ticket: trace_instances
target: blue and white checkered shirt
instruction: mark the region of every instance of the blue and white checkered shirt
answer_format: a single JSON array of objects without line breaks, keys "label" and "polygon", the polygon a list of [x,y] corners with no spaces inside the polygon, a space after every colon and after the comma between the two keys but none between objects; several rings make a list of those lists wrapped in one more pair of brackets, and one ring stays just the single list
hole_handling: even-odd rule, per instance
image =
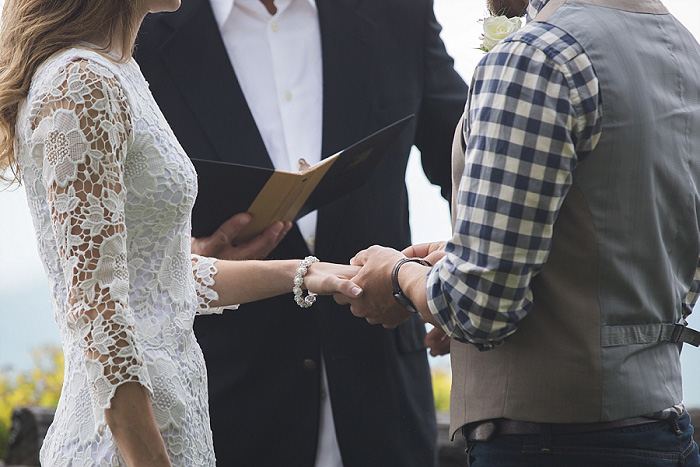
[{"label": "blue and white checkered shirt", "polygon": [[[493,348],[516,331],[521,320],[532,308],[531,280],[546,263],[550,250],[554,222],[572,183],[572,171],[596,147],[601,131],[601,104],[597,77],[589,58],[578,43],[568,34],[552,25],[529,22],[525,26],[487,53],[476,68],[470,92],[463,132],[466,143],[465,167],[459,188],[455,214],[455,235],[446,247],[446,257],[433,268],[427,278],[428,303],[433,315],[453,339],[473,344],[481,350]],[[700,281],[700,266],[691,291],[686,298],[688,314],[697,298]],[[527,15],[529,20],[546,4],[547,0],[531,0]]]}]

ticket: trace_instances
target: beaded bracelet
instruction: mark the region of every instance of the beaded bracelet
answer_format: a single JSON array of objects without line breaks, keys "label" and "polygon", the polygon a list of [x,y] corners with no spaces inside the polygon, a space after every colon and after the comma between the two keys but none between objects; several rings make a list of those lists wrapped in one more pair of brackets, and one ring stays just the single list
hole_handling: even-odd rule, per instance
[{"label": "beaded bracelet", "polygon": [[299,306],[303,308],[308,308],[316,301],[317,295],[309,291],[308,295],[304,298],[302,287],[304,282],[303,279],[312,263],[320,261],[315,256],[308,256],[302,260],[296,271],[296,274],[293,280],[294,285],[292,290],[294,294],[294,299]]}]

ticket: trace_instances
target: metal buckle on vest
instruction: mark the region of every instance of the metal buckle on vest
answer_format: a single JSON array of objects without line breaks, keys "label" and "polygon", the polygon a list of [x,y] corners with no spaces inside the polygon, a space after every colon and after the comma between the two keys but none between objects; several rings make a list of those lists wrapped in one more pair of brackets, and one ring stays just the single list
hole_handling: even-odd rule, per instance
[{"label": "metal buckle on vest", "polygon": [[673,327],[667,340],[672,343],[686,343],[700,348],[700,332],[689,327],[688,328],[688,323],[683,317],[674,325],[667,324],[662,326],[665,326],[668,330],[672,325]]},{"label": "metal buckle on vest", "polygon": [[687,323],[684,319],[685,324],[679,323],[675,324],[669,340],[673,343],[678,343],[680,340],[684,330],[686,329]]},{"label": "metal buckle on vest", "polygon": [[676,343],[680,342],[687,343],[696,347],[700,347],[700,332],[689,327],[687,322],[683,316],[675,326],[670,336],[671,342]]}]

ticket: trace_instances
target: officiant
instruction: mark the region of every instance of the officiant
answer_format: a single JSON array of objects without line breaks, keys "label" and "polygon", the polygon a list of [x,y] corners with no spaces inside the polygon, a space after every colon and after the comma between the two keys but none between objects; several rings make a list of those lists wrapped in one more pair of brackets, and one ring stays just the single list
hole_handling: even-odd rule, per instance
[{"label": "officiant", "polygon": [[[189,156],[294,171],[301,156],[311,165],[410,113],[417,115],[363,187],[292,224],[275,224],[254,241],[225,248],[228,258],[294,258],[312,253],[324,260],[346,263],[356,252],[376,242],[402,248],[410,244],[407,197],[404,175],[409,152],[414,144],[421,150],[424,171],[447,198],[450,191],[450,143],[453,129],[463,110],[467,91],[439,37],[440,28],[429,0],[352,1],[338,0],[188,0],[175,14],[148,16],[140,32],[136,55],[153,94]],[[207,363],[214,444],[219,465],[264,466],[431,466],[436,464],[436,426],[423,323],[417,317],[390,331],[370,326],[330,300],[321,300],[310,310],[300,310],[288,296],[211,318],[196,318],[195,329]],[[225,226],[230,238],[250,220],[244,213]],[[194,242],[200,253],[222,254],[213,243]]]}]

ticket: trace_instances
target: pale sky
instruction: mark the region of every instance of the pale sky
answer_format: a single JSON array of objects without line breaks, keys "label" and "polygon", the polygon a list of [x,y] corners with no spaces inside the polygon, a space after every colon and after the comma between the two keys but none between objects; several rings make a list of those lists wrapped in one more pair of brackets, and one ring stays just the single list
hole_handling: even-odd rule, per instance
[{"label": "pale sky", "polygon": [[[36,251],[34,232],[22,189],[9,192],[0,192],[0,368],[10,365],[19,368],[25,368],[30,362],[29,351],[44,341],[58,343],[58,336],[48,301],[48,286]],[[472,71],[483,53],[478,51],[481,26],[478,20],[486,16],[485,0],[435,0],[436,15],[443,26],[442,37],[450,53],[455,59],[455,67],[469,84]],[[422,173],[417,157],[414,153],[410,159],[407,177],[411,209],[411,221],[414,243],[449,238],[450,224],[447,203],[439,196],[439,190],[428,183]],[[688,348],[683,353],[685,401],[696,407],[700,407],[700,360],[700,349]],[[700,0],[662,0],[671,12],[700,39]],[[16,296],[26,295],[28,306],[17,306]],[[691,316],[691,325],[700,329],[700,316]],[[431,359],[434,365],[446,365],[447,359]]]}]

